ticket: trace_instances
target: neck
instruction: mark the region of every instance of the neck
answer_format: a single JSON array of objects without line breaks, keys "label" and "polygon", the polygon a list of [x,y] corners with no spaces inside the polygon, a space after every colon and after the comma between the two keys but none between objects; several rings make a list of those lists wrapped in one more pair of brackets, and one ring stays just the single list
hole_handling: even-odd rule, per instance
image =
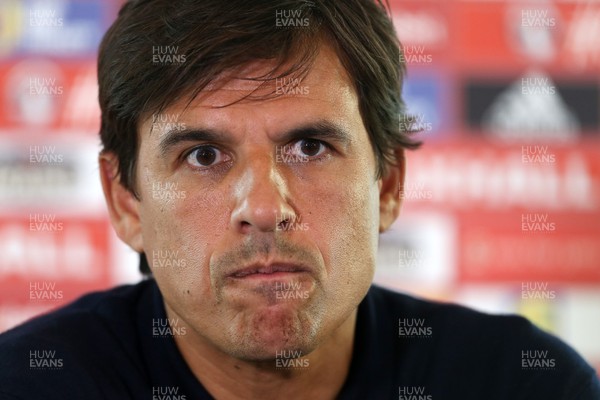
[{"label": "neck", "polygon": [[[211,395],[217,399],[259,399],[304,398],[335,399],[345,382],[351,363],[357,312],[355,309],[350,316],[315,350],[301,359],[286,359],[278,365],[275,360],[256,362],[242,360],[232,357],[218,349],[197,333],[174,337],[177,347],[194,375]],[[173,318],[177,315],[165,304],[168,317]],[[291,363],[298,368],[287,368]],[[188,328],[189,334],[194,331]]]}]

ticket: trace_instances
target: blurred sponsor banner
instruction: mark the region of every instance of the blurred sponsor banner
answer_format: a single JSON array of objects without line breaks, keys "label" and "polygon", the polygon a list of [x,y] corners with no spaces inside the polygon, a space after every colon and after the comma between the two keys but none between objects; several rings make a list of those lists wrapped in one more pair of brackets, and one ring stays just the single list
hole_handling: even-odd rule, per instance
[{"label": "blurred sponsor banner", "polygon": [[600,147],[584,143],[580,145],[491,145],[487,142],[471,140],[462,142],[430,145],[416,152],[408,153],[408,166],[406,183],[401,194],[407,214],[425,210],[443,210],[454,215],[458,232],[457,237],[458,251],[456,257],[458,279],[464,281],[519,281],[524,279],[570,282],[600,282]]},{"label": "blurred sponsor banner", "polygon": [[0,57],[25,56],[32,54],[64,58],[83,57],[94,57],[102,37],[112,21],[116,5],[113,1],[95,0],[1,0],[0,5]]},{"label": "blurred sponsor banner", "polygon": [[457,230],[454,218],[446,212],[410,212],[395,221],[391,228],[380,236],[375,281],[401,290],[422,292],[426,291],[430,294],[439,294],[453,284],[455,277],[456,234]]},{"label": "blurred sponsor banner", "polygon": [[501,69],[520,68],[534,64],[555,70],[566,71],[595,73],[600,66],[600,3],[591,1],[494,1],[488,2],[466,1],[452,2],[453,18],[453,32],[456,41],[452,49],[455,55],[454,61],[460,66],[475,70],[482,68],[491,69]]},{"label": "blurred sponsor banner", "polygon": [[509,80],[502,77],[471,78],[464,86],[464,118],[469,130],[482,131],[499,139],[527,141],[535,140],[552,141],[571,141],[582,135],[598,136],[600,129],[600,83],[599,79],[555,78],[539,70],[531,70]]},{"label": "blurred sponsor banner", "polygon": [[496,282],[518,280],[582,283],[600,282],[600,226],[596,221],[600,220],[600,216],[597,212],[592,216],[567,212],[512,212],[503,214],[480,213],[476,216],[467,214],[461,219],[459,274],[460,280],[469,281]]},{"label": "blurred sponsor banner", "polygon": [[99,146],[96,140],[92,140],[76,135],[62,135],[58,132],[50,132],[42,134],[26,134],[19,138],[13,137],[0,137],[0,208],[3,213],[19,213],[39,209],[60,212],[96,214],[100,212],[105,216],[105,208],[102,197],[97,162]]},{"label": "blurred sponsor banner", "polygon": [[403,58],[409,69],[425,68],[442,63],[450,52],[449,46],[450,32],[448,8],[454,6],[446,2],[420,1],[398,1],[392,2],[393,22],[404,51]]},{"label": "blurred sponsor banner", "polygon": [[34,212],[19,216],[9,215],[0,215],[0,285],[3,289],[0,293],[0,302],[2,309],[0,313],[0,331],[35,314],[59,306],[76,298],[83,292],[104,288],[112,285],[110,263],[110,241],[111,227],[106,218],[97,218],[82,216],[75,217],[46,211]]},{"label": "blurred sponsor banner", "polygon": [[59,62],[43,58],[28,58],[0,64],[0,135],[12,134],[20,137],[29,133],[39,134],[39,130],[44,130],[47,137],[58,135],[65,131],[76,130],[89,136],[96,136],[99,130],[100,111],[97,101],[98,92],[96,80],[96,70],[95,61],[75,62]]},{"label": "blurred sponsor banner", "polygon": [[408,115],[400,119],[400,127],[406,129],[417,129],[428,138],[436,138],[446,136],[453,132],[453,111],[450,107],[448,79],[444,77],[440,71],[429,70],[425,72],[418,72],[407,77],[403,89],[403,97],[407,107]]},{"label": "blurred sponsor banner", "polygon": [[[517,211],[538,210],[551,212],[558,211],[597,215],[600,211],[600,146],[589,140],[578,145],[561,144],[549,145],[531,145],[501,144],[480,140],[465,140],[459,142],[430,144],[417,151],[407,153],[407,176],[403,195],[405,208],[442,206],[446,209],[464,212],[481,211]],[[590,219],[588,223],[597,225],[598,220]]]}]

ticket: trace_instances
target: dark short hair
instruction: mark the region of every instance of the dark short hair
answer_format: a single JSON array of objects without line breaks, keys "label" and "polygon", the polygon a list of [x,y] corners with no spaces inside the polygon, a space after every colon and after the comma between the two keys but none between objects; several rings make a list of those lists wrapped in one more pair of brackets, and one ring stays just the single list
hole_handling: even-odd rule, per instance
[{"label": "dark short hair", "polygon": [[[120,182],[136,196],[136,162],[139,143],[137,130],[140,118],[161,112],[176,100],[187,97],[191,102],[198,93],[225,71],[234,71],[256,60],[273,60],[275,67],[271,73],[255,79],[265,81],[286,76],[301,76],[307,73],[323,41],[331,44],[348,74],[358,95],[359,110],[377,160],[377,177],[385,174],[387,164],[396,162],[394,152],[397,148],[414,149],[419,145],[399,122],[406,109],[400,94],[406,66],[401,59],[401,48],[389,14],[389,4],[379,0],[129,0],[120,11],[118,17],[104,37],[100,46],[98,65],[99,101],[102,112],[100,134],[104,151],[116,153]],[[185,55],[185,61],[177,63],[153,63],[154,46],[176,46],[178,55]],[[291,18],[294,26],[277,23],[281,15],[301,17]]]}]

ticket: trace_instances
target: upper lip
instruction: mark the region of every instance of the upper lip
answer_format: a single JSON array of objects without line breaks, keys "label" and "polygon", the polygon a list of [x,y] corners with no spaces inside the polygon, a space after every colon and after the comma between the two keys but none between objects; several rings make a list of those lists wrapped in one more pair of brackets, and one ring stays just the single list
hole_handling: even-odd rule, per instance
[{"label": "upper lip", "polygon": [[258,264],[258,263],[238,269],[229,274],[229,277],[237,278],[241,278],[249,275],[256,274],[269,274],[277,272],[310,272],[310,268],[304,265],[296,263],[282,262],[274,262],[267,264]]}]

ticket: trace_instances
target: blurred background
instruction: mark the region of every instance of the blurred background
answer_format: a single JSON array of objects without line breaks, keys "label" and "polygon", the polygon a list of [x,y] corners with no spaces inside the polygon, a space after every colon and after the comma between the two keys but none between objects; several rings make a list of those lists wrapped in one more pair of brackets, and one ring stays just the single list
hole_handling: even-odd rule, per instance
[{"label": "blurred background", "polygon": [[[407,155],[407,180],[400,194],[404,200],[401,217],[390,231],[381,236],[377,283],[423,297],[461,303],[485,312],[522,314],[575,347],[598,371],[600,363],[600,1],[518,1],[398,0],[390,3],[409,72],[403,92],[411,116],[400,121],[405,127],[418,128],[425,147]],[[0,332],[36,315],[69,302],[84,293],[140,280],[137,255],[120,243],[111,229],[102,197],[97,168],[99,113],[97,102],[96,57],[98,44],[118,12],[121,0],[0,0]]]}]

